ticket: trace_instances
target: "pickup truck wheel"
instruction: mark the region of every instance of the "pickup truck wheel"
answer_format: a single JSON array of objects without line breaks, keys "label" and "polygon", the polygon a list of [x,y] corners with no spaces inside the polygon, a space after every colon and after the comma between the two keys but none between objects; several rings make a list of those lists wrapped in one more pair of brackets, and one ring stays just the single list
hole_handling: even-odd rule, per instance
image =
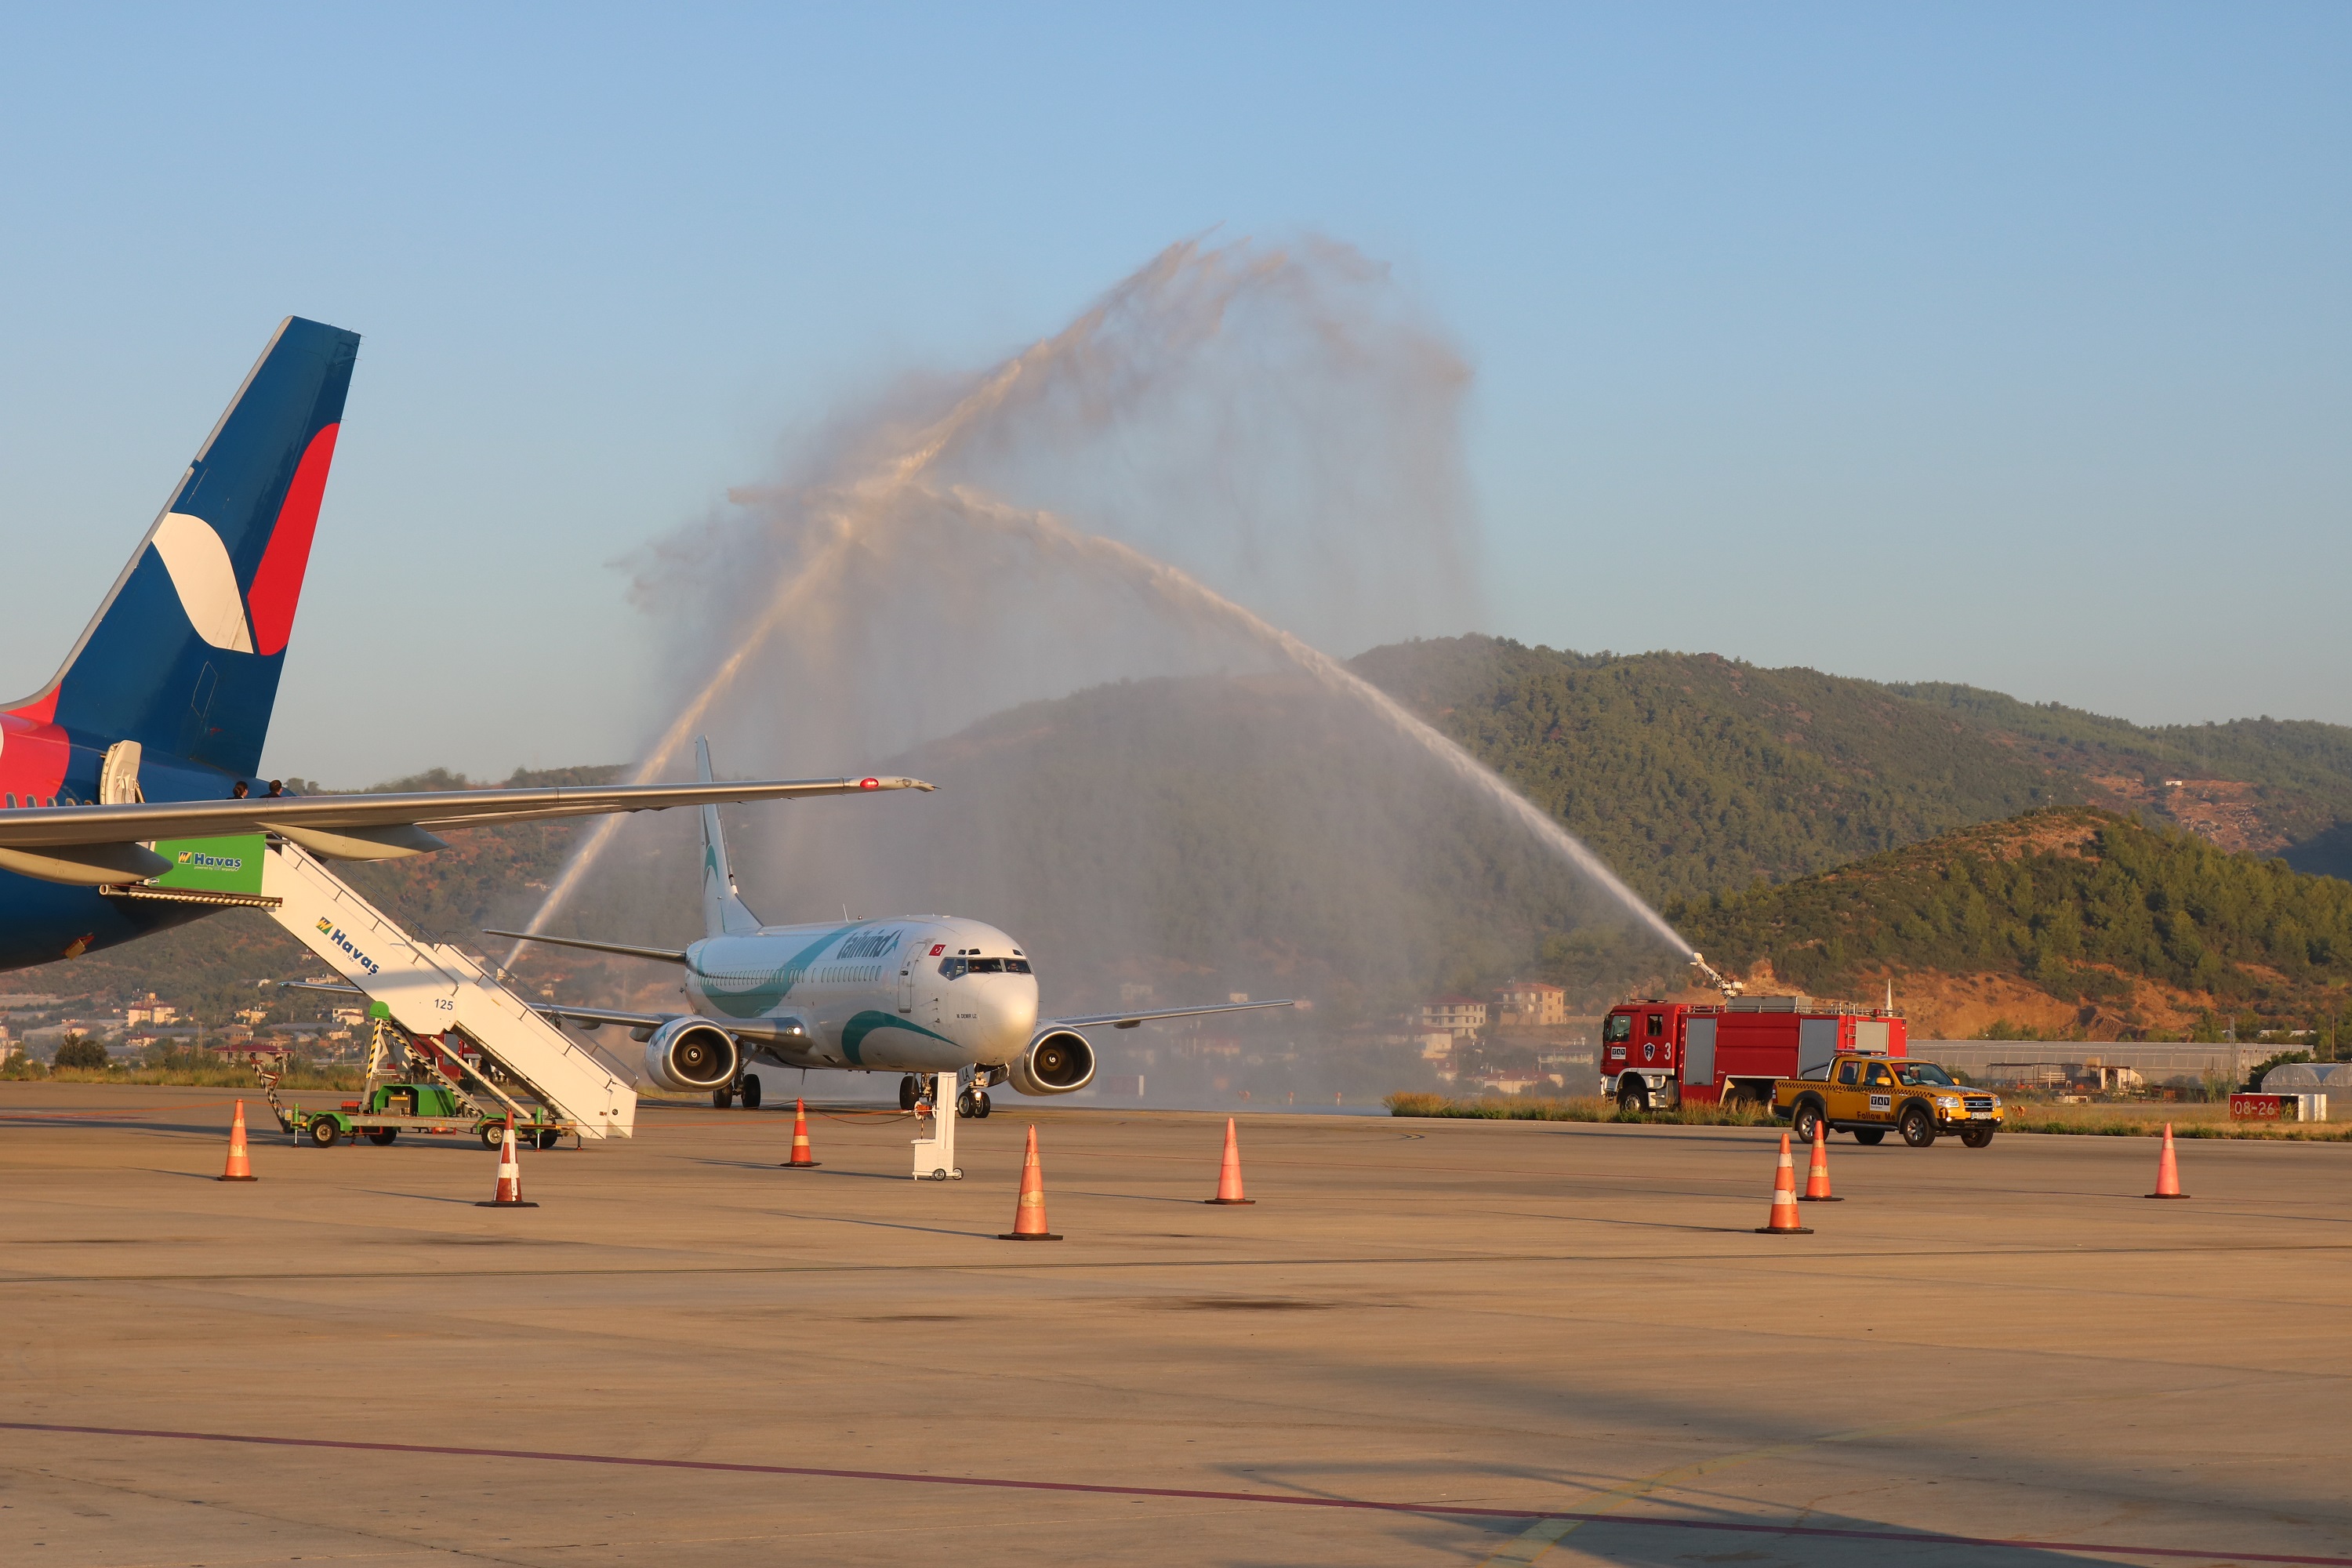
[{"label": "pickup truck wheel", "polygon": [[1648,1099],[1645,1087],[1634,1083],[1622,1089],[1618,1097],[1618,1105],[1621,1112],[1628,1114],[1638,1114],[1645,1112],[1649,1108]]},{"label": "pickup truck wheel", "polygon": [[1809,1145],[1813,1142],[1821,1128],[1822,1109],[1819,1102],[1808,1100],[1798,1104],[1791,1117],[1790,1134],[1796,1143]]},{"label": "pickup truck wheel", "polygon": [[1876,1145],[1882,1142],[1885,1135],[1884,1129],[1859,1129],[1854,1131],[1853,1135],[1857,1142],[1866,1145]]},{"label": "pickup truck wheel", "polygon": [[1996,1130],[1990,1127],[1971,1127],[1959,1134],[1964,1145],[1972,1149],[1984,1148],[1991,1142]]},{"label": "pickup truck wheel", "polygon": [[1899,1120],[1898,1128],[1905,1142],[1912,1148],[1926,1148],[1933,1145],[1937,1136],[1934,1118],[1925,1106],[1915,1104],[1906,1108]]}]

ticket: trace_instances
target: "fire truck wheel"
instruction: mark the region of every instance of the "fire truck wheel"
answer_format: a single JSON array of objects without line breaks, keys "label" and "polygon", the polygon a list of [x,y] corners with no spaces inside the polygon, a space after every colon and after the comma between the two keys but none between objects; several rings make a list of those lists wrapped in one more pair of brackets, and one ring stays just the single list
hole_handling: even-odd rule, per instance
[{"label": "fire truck wheel", "polygon": [[1863,1144],[1874,1146],[1883,1142],[1885,1134],[1884,1129],[1857,1129],[1853,1134],[1856,1142]]},{"label": "fire truck wheel", "polygon": [[1989,1127],[1971,1127],[1959,1134],[1964,1145],[1973,1150],[1987,1147],[1993,1140],[1995,1129]]},{"label": "fire truck wheel", "polygon": [[1937,1131],[1933,1117],[1925,1106],[1915,1104],[1904,1110],[1898,1123],[1900,1132],[1906,1144],[1914,1148],[1929,1148],[1937,1140]]},{"label": "fire truck wheel", "polygon": [[367,1134],[371,1142],[379,1146],[391,1145],[396,1139],[400,1130],[396,1128],[382,1128],[371,1130]]},{"label": "fire truck wheel", "polygon": [[1822,1106],[1816,1101],[1808,1100],[1798,1104],[1791,1119],[1790,1129],[1792,1139],[1799,1144],[1811,1144],[1820,1130],[1822,1122]]},{"label": "fire truck wheel", "polygon": [[1646,1111],[1649,1108],[1646,1088],[1637,1083],[1622,1088],[1618,1099],[1620,1112],[1630,1114],[1639,1114]]}]

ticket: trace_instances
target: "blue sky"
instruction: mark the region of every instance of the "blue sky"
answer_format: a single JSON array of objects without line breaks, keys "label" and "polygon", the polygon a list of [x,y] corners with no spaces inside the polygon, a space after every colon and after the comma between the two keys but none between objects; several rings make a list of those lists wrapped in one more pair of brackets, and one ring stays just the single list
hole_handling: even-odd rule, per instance
[{"label": "blue sky", "polygon": [[1333,234],[1391,263],[1475,369],[1467,442],[1486,538],[1486,629],[1560,647],[1696,648],[1882,679],[1954,679],[2158,722],[2263,713],[2352,722],[2352,453],[2351,11],[2340,6],[1956,6],[883,8],[11,9],[0,20],[0,688],[28,691],[49,674],[278,317],[296,311],[366,334],[268,763],[349,783],[440,762],[480,772],[627,755],[656,723],[649,647],[614,563],[772,469],[779,437],[910,366],[973,367],[1049,331],[1167,242],[1190,234]]}]

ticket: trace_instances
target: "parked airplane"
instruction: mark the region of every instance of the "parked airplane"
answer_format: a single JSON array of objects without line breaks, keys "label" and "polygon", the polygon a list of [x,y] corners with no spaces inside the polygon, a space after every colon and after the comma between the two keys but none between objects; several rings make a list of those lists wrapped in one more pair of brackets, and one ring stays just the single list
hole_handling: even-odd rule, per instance
[{"label": "parked airplane", "polygon": [[[1079,1029],[1101,1026],[1128,1030],[1150,1020],[1291,1007],[1288,1000],[1040,1018],[1038,985],[1029,958],[1006,932],[975,921],[936,914],[786,926],[763,925],[739,896],[715,805],[702,809],[704,938],[681,950],[495,931],[488,934],[657,960],[683,965],[690,1014],[648,1014],[541,1004],[539,1012],[591,1029],[622,1024],[646,1044],[644,1069],[653,1083],[674,1091],[709,1091],[717,1106],[760,1104],[760,1080],[746,1069],[751,1055],[787,1068],[825,1068],[901,1073],[901,1109],[915,1105],[920,1075],[971,1072],[959,1092],[958,1110],[968,1117],[989,1114],[988,1087],[1007,1082],[1023,1095],[1056,1095],[1082,1090],[1096,1075],[1097,1053]],[[708,743],[698,740],[698,775],[712,778]]]},{"label": "parked airplane", "polygon": [[[931,786],[898,778],[284,797],[256,780],[360,342],[357,334],[294,317],[280,324],[57,675],[32,697],[0,707],[0,971],[79,956],[248,900],[157,886],[153,879],[227,836],[275,835],[324,858],[378,860],[445,847],[431,830],[627,810]],[[19,597],[38,590],[18,577],[9,586]]]}]

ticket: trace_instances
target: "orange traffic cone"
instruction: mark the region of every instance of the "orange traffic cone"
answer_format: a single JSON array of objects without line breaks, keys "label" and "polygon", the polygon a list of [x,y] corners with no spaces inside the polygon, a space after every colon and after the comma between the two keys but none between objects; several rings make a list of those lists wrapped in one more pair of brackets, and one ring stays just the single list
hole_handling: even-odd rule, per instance
[{"label": "orange traffic cone", "polygon": [[1000,1235],[999,1239],[1027,1241],[1061,1240],[1061,1237],[1048,1232],[1035,1128],[1032,1123],[1028,1131],[1013,1232]]},{"label": "orange traffic cone", "polygon": [[1240,1164],[1234,1120],[1229,1116],[1216,1196],[1204,1202],[1208,1204],[1225,1205],[1247,1205],[1255,1202],[1245,1197]]},{"label": "orange traffic cone", "polygon": [[1790,1135],[1784,1131],[1781,1140],[1768,1226],[1758,1228],[1757,1234],[1811,1234],[1811,1229],[1799,1222]]},{"label": "orange traffic cone", "polygon": [[2189,1196],[2180,1188],[2171,1124],[2166,1123],[2159,1159],[2157,1191],[2145,1195],[2149,1198],[2165,1199],[2185,1199]]},{"label": "orange traffic cone", "polygon": [[475,1206],[535,1207],[540,1205],[522,1199],[519,1163],[517,1160],[515,1136],[510,1118],[501,1141],[500,1158],[493,1200],[478,1203]]},{"label": "orange traffic cone", "polygon": [[816,1168],[820,1163],[814,1160],[809,1137],[803,1100],[796,1099],[796,1110],[790,1158],[782,1168]]},{"label": "orange traffic cone", "polygon": [[236,1103],[231,1131],[225,1172],[217,1180],[227,1182],[248,1182],[257,1180],[251,1172],[248,1154],[246,1120],[242,1102],[240,1099]]},{"label": "orange traffic cone", "polygon": [[1826,1152],[1824,1126],[1817,1118],[1811,1149],[1811,1161],[1805,1190],[1800,1202],[1843,1201],[1832,1194]]}]

